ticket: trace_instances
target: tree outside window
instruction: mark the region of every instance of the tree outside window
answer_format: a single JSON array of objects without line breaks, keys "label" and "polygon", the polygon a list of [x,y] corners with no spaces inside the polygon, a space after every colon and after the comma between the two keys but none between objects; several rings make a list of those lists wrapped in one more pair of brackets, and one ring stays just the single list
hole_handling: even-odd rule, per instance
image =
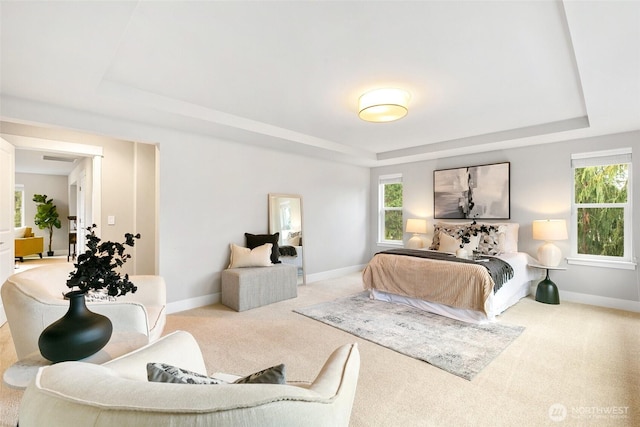
[{"label": "tree outside window", "polygon": [[15,202],[14,223],[14,227],[21,227],[25,225],[24,216],[24,189],[21,185],[19,186],[17,185],[15,189]]},{"label": "tree outside window", "polygon": [[620,259],[629,259],[631,251],[631,214],[630,191],[630,152],[627,156],[596,156],[572,161],[574,166],[574,213],[576,221],[576,253],[580,256],[609,257]]},{"label": "tree outside window", "polygon": [[380,205],[380,240],[383,242],[402,242],[403,238],[403,188],[401,176],[380,177]]}]

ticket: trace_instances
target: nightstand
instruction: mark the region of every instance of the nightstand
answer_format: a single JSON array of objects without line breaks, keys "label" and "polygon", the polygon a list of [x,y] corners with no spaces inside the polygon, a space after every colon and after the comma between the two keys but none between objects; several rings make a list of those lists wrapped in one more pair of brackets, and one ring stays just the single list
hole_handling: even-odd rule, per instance
[{"label": "nightstand", "polygon": [[544,269],[546,270],[546,275],[545,279],[538,283],[535,298],[536,301],[548,304],[558,304],[560,303],[558,290],[556,284],[550,280],[549,274],[549,270],[566,270],[566,267],[553,266],[546,266],[539,264],[528,264],[530,267]]}]

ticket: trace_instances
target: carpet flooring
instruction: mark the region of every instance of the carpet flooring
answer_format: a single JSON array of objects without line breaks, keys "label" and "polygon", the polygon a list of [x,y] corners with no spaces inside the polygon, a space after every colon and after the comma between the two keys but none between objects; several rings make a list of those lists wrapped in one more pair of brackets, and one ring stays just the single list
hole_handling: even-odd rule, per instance
[{"label": "carpet flooring", "polygon": [[407,306],[369,299],[367,291],[350,296],[300,309],[294,311],[400,353],[423,361],[467,380],[472,379],[524,331],[524,327],[498,323],[472,324],[452,319]]},{"label": "carpet flooring", "polygon": [[[541,426],[584,427],[636,427],[640,422],[640,314],[562,301],[559,305],[540,304],[529,295],[499,317],[498,323],[526,326],[524,332],[475,377],[469,381],[431,365],[294,312],[294,310],[353,295],[363,290],[361,272],[315,282],[298,288],[298,297],[243,312],[236,312],[218,303],[168,315],[164,334],[180,329],[192,333],[202,349],[208,373],[227,372],[243,375],[280,363],[286,363],[287,377],[293,381],[313,381],[328,356],[336,347],[357,341],[361,355],[361,369],[351,418],[350,427],[423,426],[428,427],[537,427]],[[21,392],[0,383],[0,427],[16,427]],[[0,373],[17,360],[9,329],[6,324],[0,327]],[[564,409],[565,420],[559,422],[555,416],[557,409]]]}]

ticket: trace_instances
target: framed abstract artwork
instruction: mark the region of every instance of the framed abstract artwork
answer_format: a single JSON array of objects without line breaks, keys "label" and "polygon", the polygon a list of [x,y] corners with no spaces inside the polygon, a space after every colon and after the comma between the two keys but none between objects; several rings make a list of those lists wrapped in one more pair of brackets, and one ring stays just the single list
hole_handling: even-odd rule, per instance
[{"label": "framed abstract artwork", "polygon": [[510,162],[500,163],[434,171],[434,219],[510,219]]}]

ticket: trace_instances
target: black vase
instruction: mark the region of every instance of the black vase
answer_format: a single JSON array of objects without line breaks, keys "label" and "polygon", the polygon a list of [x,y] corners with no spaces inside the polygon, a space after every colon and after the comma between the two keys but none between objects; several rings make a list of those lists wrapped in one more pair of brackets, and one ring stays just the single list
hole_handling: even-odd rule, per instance
[{"label": "black vase", "polygon": [[94,354],[104,347],[110,339],[112,332],[112,324],[109,318],[91,311],[86,307],[84,293],[80,291],[73,291],[64,295],[69,299],[69,309],[63,317],[50,325],[41,333],[38,342],[41,355],[51,362],[72,361],[83,359]]}]

